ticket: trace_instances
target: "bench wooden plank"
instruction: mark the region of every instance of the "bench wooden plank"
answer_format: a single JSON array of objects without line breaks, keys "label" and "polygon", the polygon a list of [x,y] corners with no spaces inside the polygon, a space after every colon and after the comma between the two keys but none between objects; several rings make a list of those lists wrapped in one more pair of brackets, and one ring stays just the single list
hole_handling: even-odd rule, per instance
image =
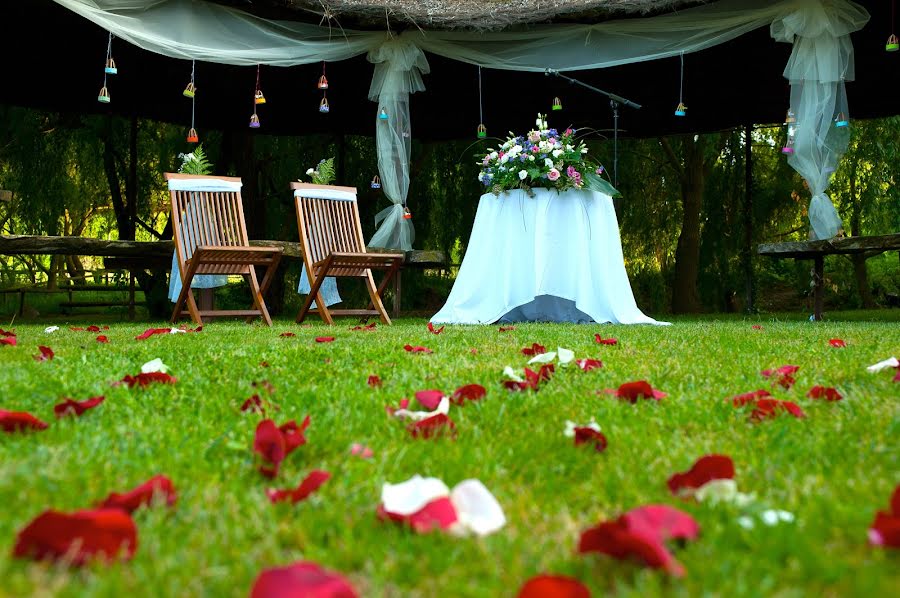
[{"label": "bench wooden plank", "polygon": [[795,242],[767,243],[758,245],[757,254],[777,258],[812,259],[818,255],[847,254],[900,250],[900,233],[885,235],[837,238],[825,240]]}]

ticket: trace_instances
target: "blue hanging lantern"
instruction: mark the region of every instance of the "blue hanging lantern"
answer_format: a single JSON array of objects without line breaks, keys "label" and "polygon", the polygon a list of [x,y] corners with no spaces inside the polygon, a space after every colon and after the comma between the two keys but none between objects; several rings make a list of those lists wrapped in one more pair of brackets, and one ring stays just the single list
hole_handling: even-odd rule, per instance
[{"label": "blue hanging lantern", "polygon": [[378,175],[375,175],[372,180],[371,184],[370,185],[372,189],[381,189],[381,183],[379,178]]},{"label": "blue hanging lantern", "polygon": [[677,116],[682,117],[686,116],[686,112],[687,108],[683,103],[679,103],[675,110],[674,115]]},{"label": "blue hanging lantern", "polygon": [[389,118],[388,114],[383,106],[380,110],[378,117],[381,120],[388,120]]},{"label": "blue hanging lantern", "polygon": [[839,128],[849,127],[849,120],[842,111],[835,118],[835,127]]},{"label": "blue hanging lantern", "polygon": [[110,75],[117,75],[117,68],[114,60],[110,56],[106,62],[104,72]]},{"label": "blue hanging lantern", "polygon": [[319,110],[320,113],[329,113],[330,111],[330,107],[327,98],[323,97],[323,98],[320,103]]}]

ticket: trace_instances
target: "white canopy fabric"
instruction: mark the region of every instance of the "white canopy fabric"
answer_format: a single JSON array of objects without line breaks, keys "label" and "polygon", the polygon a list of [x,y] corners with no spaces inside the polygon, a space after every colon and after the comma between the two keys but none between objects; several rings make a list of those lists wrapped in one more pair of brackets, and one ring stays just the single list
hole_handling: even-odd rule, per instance
[{"label": "white canopy fabric", "polygon": [[[561,71],[595,69],[680,55],[712,47],[755,29],[770,25],[773,38],[793,44],[793,53],[784,74],[792,85],[791,107],[797,118],[791,164],[808,182],[814,195],[809,211],[816,236],[828,235],[840,227],[840,221],[825,191],[836,163],[847,146],[833,122],[838,111],[847,109],[842,83],[853,80],[852,46],[849,34],[862,28],[870,17],[865,9],[849,0],[720,0],[679,12],[652,17],[612,20],[596,24],[544,25],[523,30],[485,33],[465,31],[406,31],[399,35],[334,29],[325,26],[263,19],[241,11],[200,0],[54,0],[116,35],[146,50],[172,57],[228,64],[287,66],[346,59],[366,53],[375,67],[370,97],[376,104],[376,142],[379,170],[385,192],[394,205],[378,215],[379,228],[369,244],[409,250],[414,238],[411,221],[402,217],[408,193],[411,128],[408,106],[408,95],[425,89],[421,75],[429,73],[425,51],[489,68],[540,72],[550,68]],[[377,117],[383,108],[388,119]]]}]

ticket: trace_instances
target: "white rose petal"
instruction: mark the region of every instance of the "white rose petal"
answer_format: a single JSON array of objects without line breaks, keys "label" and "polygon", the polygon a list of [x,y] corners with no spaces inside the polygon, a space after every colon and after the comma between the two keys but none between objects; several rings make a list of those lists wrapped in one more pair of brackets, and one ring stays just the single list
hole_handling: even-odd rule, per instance
[{"label": "white rose petal", "polygon": [[47,334],[50,334],[55,332],[59,330],[59,326],[50,326],[46,328],[45,328],[44,332]]},{"label": "white rose petal", "polygon": [[181,329],[177,328],[171,328],[169,332],[169,334],[175,334],[182,333],[186,333],[186,330]]},{"label": "white rose petal", "polygon": [[406,409],[399,409],[393,412],[393,416],[402,419],[409,419],[413,421],[420,421],[429,417],[440,414],[447,415],[449,411],[450,403],[448,397],[444,396],[441,399],[437,407],[434,411],[413,411]]},{"label": "white rose petal", "polygon": [[900,366],[900,361],[895,357],[891,357],[885,360],[884,360],[866,368],[868,372],[872,373],[876,373],[889,368],[895,368]]},{"label": "white rose petal", "polygon": [[794,515],[789,512],[781,510],[774,510],[770,509],[762,512],[760,515],[761,520],[768,526],[773,526],[779,523],[779,522],[792,523],[795,519]]},{"label": "white rose petal", "polygon": [[530,361],[529,359],[528,364],[532,364],[537,363],[544,364],[552,362],[556,357],[557,353],[552,351],[534,356]]},{"label": "white rose petal", "polygon": [[157,358],[153,360],[146,363],[141,366],[141,372],[145,374],[152,373],[166,373],[169,371],[169,367],[162,362],[161,358]]},{"label": "white rose petal", "polygon": [[566,365],[572,361],[575,356],[574,351],[564,348],[558,347],[557,351],[560,365]]},{"label": "white rose petal", "polygon": [[382,488],[381,501],[385,511],[404,516],[416,513],[429,503],[436,499],[448,496],[450,492],[445,483],[439,479],[431,477],[425,479],[418,474],[406,481],[396,484],[385,483]]},{"label": "white rose petal", "polygon": [[563,152],[563,150],[559,149],[555,149],[554,151],[553,149],[552,155],[557,158],[561,156]]},{"label": "white rose petal", "polygon": [[694,498],[699,502],[708,502],[714,505],[720,502],[730,503],[739,506],[745,506],[753,502],[754,498],[753,494],[745,494],[738,491],[736,483],[733,479],[716,479],[708,482],[693,492]]},{"label": "white rose petal", "polygon": [[577,424],[574,422],[567,420],[565,423],[565,428],[563,434],[567,437],[575,437],[575,427],[586,427],[592,429],[597,432],[601,432],[601,428],[594,418],[591,418],[590,422],[585,425]]},{"label": "white rose petal", "polygon": [[485,536],[500,530],[507,522],[502,508],[496,499],[484,485],[476,478],[463,481],[456,485],[450,495],[450,499],[456,509],[459,525],[466,531],[473,533],[478,536]]},{"label": "white rose petal", "polygon": [[516,382],[524,382],[524,380],[512,367],[506,366],[503,371],[503,375],[512,380]]}]

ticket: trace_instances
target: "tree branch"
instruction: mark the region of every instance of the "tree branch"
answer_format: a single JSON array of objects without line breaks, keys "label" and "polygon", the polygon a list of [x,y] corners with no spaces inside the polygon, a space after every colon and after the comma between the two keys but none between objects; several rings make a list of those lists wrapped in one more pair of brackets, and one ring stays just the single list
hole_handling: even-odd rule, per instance
[{"label": "tree branch", "polygon": [[659,137],[658,140],[666,154],[669,163],[675,171],[680,180],[684,182],[685,175],[683,166],[675,153],[666,137]]}]

